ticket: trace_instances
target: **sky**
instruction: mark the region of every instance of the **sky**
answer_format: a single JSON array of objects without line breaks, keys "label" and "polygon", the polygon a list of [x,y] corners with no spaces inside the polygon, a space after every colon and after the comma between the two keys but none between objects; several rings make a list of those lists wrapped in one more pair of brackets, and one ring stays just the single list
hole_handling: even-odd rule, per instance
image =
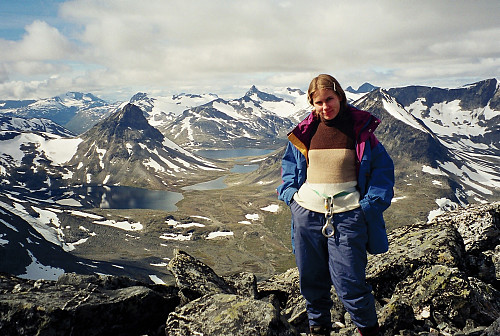
[{"label": "sky", "polygon": [[351,86],[356,89],[365,82],[385,88],[418,85],[453,88],[490,78],[500,78],[500,1],[426,0],[339,1],[335,0],[246,0],[143,0],[0,0],[0,100],[48,98],[71,91],[88,92],[109,101],[126,101],[138,92],[146,92],[152,96],[185,93],[215,93],[222,97],[241,97],[253,84],[262,90],[290,87],[306,90],[311,79],[321,73],[329,73],[338,79],[344,88]]}]

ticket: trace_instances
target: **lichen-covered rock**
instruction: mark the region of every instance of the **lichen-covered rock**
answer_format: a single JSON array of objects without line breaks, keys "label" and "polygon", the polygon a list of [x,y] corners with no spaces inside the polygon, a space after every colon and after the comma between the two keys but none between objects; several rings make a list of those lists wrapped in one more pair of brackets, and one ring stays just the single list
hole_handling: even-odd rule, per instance
[{"label": "lichen-covered rock", "polygon": [[[276,295],[284,305],[281,311],[282,315],[296,332],[305,332],[309,330],[308,319],[306,311],[306,302],[300,292],[299,281],[299,274],[297,268],[292,268],[281,274],[276,275],[267,280],[258,283],[258,290],[261,297],[272,295]],[[332,320],[335,323],[339,322],[342,326],[345,322],[344,318],[346,311],[332,287],[332,295],[333,305],[331,310]]]},{"label": "lichen-covered rock", "polygon": [[412,307],[418,319],[432,319],[437,325],[444,324],[456,331],[462,329],[467,325],[467,320],[471,319],[482,325],[490,325],[500,314],[500,293],[492,287],[468,278],[458,269],[440,265],[421,267],[411,276],[399,283],[391,300],[402,302]]},{"label": "lichen-covered rock", "polygon": [[497,245],[495,249],[490,251],[486,251],[485,254],[491,256],[492,263],[495,270],[495,277],[497,282],[499,282],[500,280],[500,244],[498,245]]},{"label": "lichen-covered rock", "polygon": [[297,331],[306,331],[308,327],[308,323],[306,311],[306,304],[304,299],[300,293],[299,282],[299,275],[297,267],[289,270],[281,274],[278,274],[265,281],[259,282],[257,287],[261,297],[272,295],[275,295],[283,304],[282,315]]},{"label": "lichen-covered rock", "polygon": [[181,298],[181,303],[183,304],[208,294],[215,294],[220,293],[231,294],[235,294],[235,290],[221,277],[216,274],[210,267],[186,253],[179,250],[174,250],[174,256],[166,267],[171,271],[175,278],[176,284],[179,289],[179,294]]},{"label": "lichen-covered rock", "polygon": [[399,282],[405,279],[421,266],[438,264],[453,267],[462,267],[463,263],[464,250],[462,239],[455,228],[451,226],[443,224],[427,225],[429,224],[418,224],[396,229],[389,234],[389,252],[382,254],[369,256],[367,271],[367,279],[372,285],[378,299],[390,298],[394,289]]},{"label": "lichen-covered rock", "polygon": [[258,335],[266,336],[277,335],[285,335],[290,333],[279,329],[280,322],[279,311],[271,304],[248,297],[243,297],[231,294],[216,294],[204,296],[181,307],[174,312],[170,314],[166,323],[165,335],[172,336],[199,335],[210,336],[231,335],[235,336]]},{"label": "lichen-covered rock", "polygon": [[242,273],[230,274],[232,275],[223,276],[223,278],[230,287],[232,287],[236,294],[249,297],[256,298],[258,297],[257,280],[255,274],[247,272],[240,272]]},{"label": "lichen-covered rock", "polygon": [[500,244],[500,201],[495,203],[479,205],[471,205],[463,209],[459,209],[445,213],[432,219],[430,224],[438,224],[442,223],[454,226],[463,238],[466,252],[470,252],[480,250],[486,250],[492,247]]},{"label": "lichen-covered rock", "polygon": [[415,322],[415,315],[413,310],[411,306],[400,301],[396,300],[390,302],[384,306],[379,315],[380,324],[383,326],[383,331],[385,335],[389,336],[398,334],[400,330],[405,330],[414,328]]},{"label": "lichen-covered rock", "polygon": [[94,276],[65,275],[59,283],[54,281],[39,281],[25,280],[1,274],[0,279],[0,335],[40,335],[84,335],[88,336],[101,335],[136,335],[145,334],[156,335],[158,330],[164,322],[166,317],[179,303],[176,288],[168,286],[149,286],[130,279]]}]

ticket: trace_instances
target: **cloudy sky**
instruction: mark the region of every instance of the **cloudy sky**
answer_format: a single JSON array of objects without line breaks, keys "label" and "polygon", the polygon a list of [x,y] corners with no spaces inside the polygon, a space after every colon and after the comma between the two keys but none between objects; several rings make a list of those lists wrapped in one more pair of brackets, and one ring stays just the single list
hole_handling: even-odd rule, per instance
[{"label": "cloudy sky", "polygon": [[182,93],[213,93],[229,97],[240,97],[254,84],[259,88],[289,87],[306,89],[310,80],[319,73],[331,73],[345,86],[358,87],[365,82],[384,87],[423,85],[443,87],[456,87],[481,80],[500,76],[500,1],[380,0],[376,1],[294,0],[143,0],[0,0],[0,100],[50,97],[70,91],[90,92],[109,100],[127,100],[135,93],[141,91],[152,95]]}]

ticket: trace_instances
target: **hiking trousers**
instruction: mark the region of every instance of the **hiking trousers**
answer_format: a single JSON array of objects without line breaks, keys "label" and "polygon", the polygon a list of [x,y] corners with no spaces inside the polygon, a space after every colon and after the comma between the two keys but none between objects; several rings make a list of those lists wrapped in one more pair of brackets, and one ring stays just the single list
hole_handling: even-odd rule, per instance
[{"label": "hiking trousers", "polygon": [[335,231],[334,237],[327,238],[320,232],[325,222],[325,214],[307,210],[294,201],[290,204],[292,214],[296,262],[299,272],[301,293],[306,301],[306,308],[310,326],[332,326],[331,309],[333,304],[330,291],[332,283],[338,296],[355,325],[359,328],[370,327],[377,324],[377,319],[372,288],[366,281],[366,272],[367,258],[366,245],[368,240],[367,226],[363,212],[360,208],[333,215],[333,224]]}]

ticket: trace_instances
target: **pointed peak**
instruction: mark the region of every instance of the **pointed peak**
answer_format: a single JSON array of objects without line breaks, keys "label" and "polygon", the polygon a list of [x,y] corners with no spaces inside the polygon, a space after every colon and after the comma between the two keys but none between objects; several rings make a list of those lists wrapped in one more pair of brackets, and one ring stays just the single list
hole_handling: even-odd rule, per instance
[{"label": "pointed peak", "polygon": [[143,129],[144,124],[147,124],[147,120],[142,109],[135,105],[131,103],[127,103],[113,115],[112,114],[111,119],[115,120],[121,123],[125,123],[133,125],[134,123],[137,126],[141,125]]},{"label": "pointed peak", "polygon": [[248,90],[244,97],[246,97],[250,98],[254,95],[256,95],[258,99],[259,99],[263,101],[271,101],[276,102],[284,100],[272,94],[266,93],[260,90],[254,85],[253,84],[249,91]]},{"label": "pointed peak", "polygon": [[257,94],[261,92],[255,85],[252,85],[250,89],[246,92],[245,96],[250,96],[254,94]]}]

